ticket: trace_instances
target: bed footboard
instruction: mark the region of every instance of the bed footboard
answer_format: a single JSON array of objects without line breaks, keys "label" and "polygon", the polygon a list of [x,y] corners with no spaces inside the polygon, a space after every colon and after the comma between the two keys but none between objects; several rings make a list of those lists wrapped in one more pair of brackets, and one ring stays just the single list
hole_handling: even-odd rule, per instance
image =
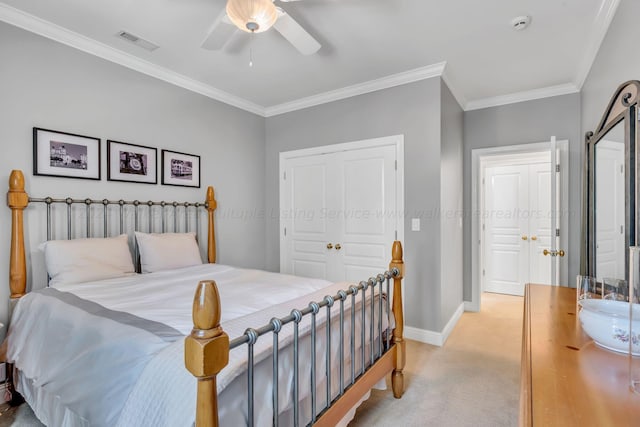
[{"label": "bed footboard", "polygon": [[[400,398],[404,391],[405,343],[403,337],[403,313],[402,282],[404,275],[403,248],[397,240],[393,245],[391,262],[388,271],[340,291],[335,296],[327,296],[320,302],[312,302],[303,310],[293,310],[291,314],[280,319],[275,318],[268,324],[256,329],[249,328],[245,334],[231,341],[219,325],[221,309],[218,291],[214,281],[204,281],[199,283],[194,300],[193,318],[194,326],[193,332],[185,339],[185,363],[187,368],[198,380],[196,415],[196,427],[215,427],[219,426],[216,384],[216,375],[229,363],[229,350],[245,344],[249,347],[248,370],[247,421],[249,426],[253,426],[253,345],[260,336],[272,332],[274,336],[273,361],[273,425],[278,425],[278,334],[284,325],[292,323],[294,327],[294,349],[295,359],[293,369],[292,406],[295,426],[299,424],[298,399],[299,395],[298,339],[298,326],[304,316],[311,316],[311,425],[332,426],[339,422],[360,399],[379,381],[390,373],[394,397]],[[331,308],[335,302],[339,308],[340,355],[339,362],[339,392],[332,392],[330,376],[326,377],[326,406],[316,415],[316,336],[320,333],[316,326],[316,317],[323,307],[327,312],[325,323],[327,344],[331,337]],[[386,317],[389,325],[391,310],[395,321],[394,331],[382,327],[384,294],[383,285],[386,280],[386,296],[390,293],[390,280],[393,280],[393,298],[392,311],[387,297]],[[331,372],[331,345],[326,344],[325,372]],[[356,335],[355,330],[357,310],[362,332],[357,334],[360,340],[360,350],[355,349]],[[352,357],[348,361],[351,368],[351,380],[345,380],[346,368],[345,358],[348,354]],[[350,351],[341,345],[348,337]],[[360,308],[356,309],[356,298],[361,295]],[[345,320],[350,318],[350,327],[345,327]],[[350,307],[344,308],[349,297],[351,303]],[[355,369],[356,361],[361,362],[359,370]],[[368,342],[368,352],[364,347]]]}]

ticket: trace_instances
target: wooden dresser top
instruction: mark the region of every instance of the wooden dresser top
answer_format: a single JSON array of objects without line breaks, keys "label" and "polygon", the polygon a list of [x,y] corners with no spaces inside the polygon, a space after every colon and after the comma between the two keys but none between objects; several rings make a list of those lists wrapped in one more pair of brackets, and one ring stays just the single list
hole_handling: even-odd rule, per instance
[{"label": "wooden dresser top", "polygon": [[529,410],[521,414],[521,425],[550,426],[640,426],[640,395],[630,392],[628,386],[628,374],[629,360],[627,356],[599,348],[582,330],[578,317],[575,289],[540,285],[527,285],[525,297],[525,328],[523,338],[523,355],[522,398],[531,400],[526,402]]}]

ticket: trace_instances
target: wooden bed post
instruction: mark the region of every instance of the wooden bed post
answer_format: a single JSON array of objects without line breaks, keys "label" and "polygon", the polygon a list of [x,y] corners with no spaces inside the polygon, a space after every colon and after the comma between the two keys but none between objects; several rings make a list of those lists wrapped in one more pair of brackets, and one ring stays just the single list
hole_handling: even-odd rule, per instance
[{"label": "wooden bed post", "polygon": [[393,335],[393,340],[396,345],[396,356],[394,362],[395,368],[392,374],[392,387],[395,398],[401,398],[404,391],[404,382],[403,369],[406,362],[405,343],[403,337],[404,320],[403,317],[402,282],[404,275],[403,248],[400,241],[394,241],[392,249],[392,260],[389,266],[390,271],[394,268],[398,269],[400,273],[393,279],[393,306],[392,310],[395,318],[395,327]]},{"label": "wooden bed post", "polygon": [[207,187],[206,199],[208,215],[208,263],[216,263],[216,245],[215,240],[214,217],[214,212],[217,207],[217,203],[214,196],[214,190],[212,186]]},{"label": "wooden bed post", "polygon": [[198,380],[196,418],[196,427],[215,427],[219,425],[217,405],[217,398],[216,375],[228,364],[229,352],[229,338],[220,326],[221,309],[219,294],[214,280],[207,280],[199,282],[194,298],[193,309],[193,317],[194,327],[191,334],[185,338],[185,364],[187,368]]},{"label": "wooden bed post", "polygon": [[14,301],[25,295],[26,287],[26,267],[24,237],[23,211],[27,206],[29,202],[28,195],[24,190],[25,184],[23,173],[19,170],[12,170],[9,180],[9,190],[7,194],[7,203],[11,210],[12,215],[11,234],[10,263],[10,298]]}]

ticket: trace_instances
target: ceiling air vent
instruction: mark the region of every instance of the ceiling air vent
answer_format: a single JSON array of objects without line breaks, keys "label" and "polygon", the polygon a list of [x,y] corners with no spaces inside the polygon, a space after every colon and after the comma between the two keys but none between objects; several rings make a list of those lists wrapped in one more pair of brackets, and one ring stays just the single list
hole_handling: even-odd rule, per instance
[{"label": "ceiling air vent", "polygon": [[136,45],[146,50],[151,51],[156,50],[159,46],[147,40],[141,38],[131,33],[125,31],[121,31],[116,34],[116,36]]}]

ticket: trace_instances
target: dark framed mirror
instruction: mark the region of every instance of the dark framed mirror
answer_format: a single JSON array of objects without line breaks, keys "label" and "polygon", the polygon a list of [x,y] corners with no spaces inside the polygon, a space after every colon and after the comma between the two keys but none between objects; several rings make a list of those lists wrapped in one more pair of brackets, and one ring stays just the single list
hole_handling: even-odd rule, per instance
[{"label": "dark framed mirror", "polygon": [[586,150],[584,171],[582,231],[583,239],[580,274],[595,277],[600,287],[604,279],[619,280],[628,280],[629,246],[634,246],[640,241],[637,224],[639,211],[637,207],[636,178],[638,171],[638,97],[640,93],[640,81],[633,80],[620,85],[611,99],[596,129],[586,134]]}]

